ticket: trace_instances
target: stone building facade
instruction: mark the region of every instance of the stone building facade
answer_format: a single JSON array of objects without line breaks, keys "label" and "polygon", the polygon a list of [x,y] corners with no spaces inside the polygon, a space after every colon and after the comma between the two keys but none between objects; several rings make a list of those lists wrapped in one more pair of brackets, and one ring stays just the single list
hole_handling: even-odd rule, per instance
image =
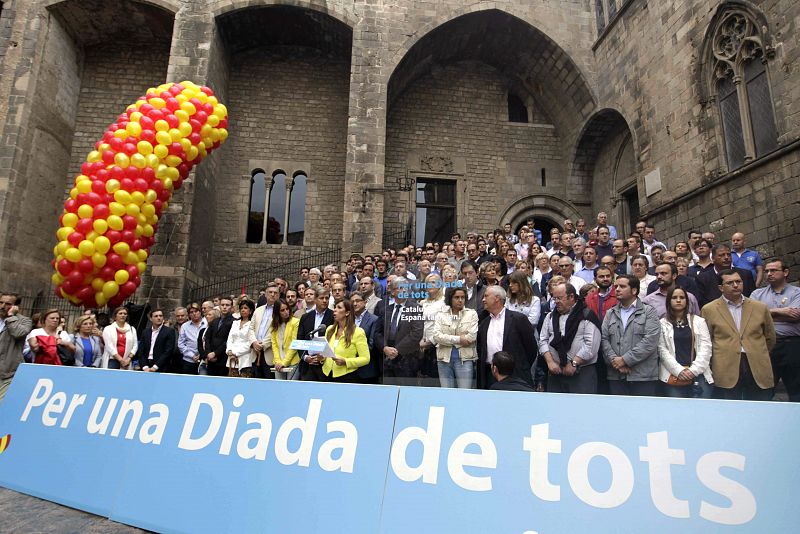
[{"label": "stone building facade", "polygon": [[188,79],[211,86],[230,109],[230,137],[224,147],[205,161],[176,195],[163,221],[140,293],[168,306],[186,297],[188,286],[254,268],[275,257],[297,258],[338,245],[347,253],[379,251],[384,229],[420,226],[421,186],[428,186],[428,224],[452,222],[453,229],[487,231],[507,221],[518,227],[529,215],[549,225],[607,210],[617,227],[627,231],[638,214],[655,223],[658,237],[672,243],[694,228],[712,228],[723,241],[739,229],[764,256],[781,255],[793,266],[800,263],[800,87],[799,4],[793,0],[491,0],[1,0],[0,35],[0,284],[31,295],[48,289],[57,218],[68,187],[90,147],[125,106],[152,85]]}]

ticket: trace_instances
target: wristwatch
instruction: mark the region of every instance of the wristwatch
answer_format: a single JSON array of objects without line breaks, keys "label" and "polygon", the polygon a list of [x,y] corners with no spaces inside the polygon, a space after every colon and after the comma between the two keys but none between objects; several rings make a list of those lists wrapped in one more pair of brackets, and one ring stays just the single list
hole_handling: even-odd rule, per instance
[{"label": "wristwatch", "polygon": [[569,363],[571,363],[573,367],[577,369],[578,368],[578,364],[576,363],[574,359],[569,361],[571,362]]}]

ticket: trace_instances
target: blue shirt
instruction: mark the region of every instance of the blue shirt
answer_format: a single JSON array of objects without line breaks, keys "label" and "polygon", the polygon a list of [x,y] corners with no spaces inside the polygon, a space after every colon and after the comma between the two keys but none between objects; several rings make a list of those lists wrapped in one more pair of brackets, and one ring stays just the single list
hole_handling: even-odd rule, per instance
[{"label": "blue shirt", "polygon": [[93,360],[93,353],[91,339],[89,339],[78,336],[83,346],[83,365],[86,367],[91,367]]},{"label": "blue shirt", "polygon": [[763,266],[763,260],[757,252],[749,249],[746,249],[740,254],[732,250],[731,253],[733,266],[738,268],[750,270],[753,276],[754,282],[757,277],[757,266]]},{"label": "blue shirt", "polygon": [[623,329],[626,329],[628,323],[630,318],[636,310],[639,299],[637,298],[630,306],[626,308],[620,302],[620,314],[622,321],[623,325]]}]

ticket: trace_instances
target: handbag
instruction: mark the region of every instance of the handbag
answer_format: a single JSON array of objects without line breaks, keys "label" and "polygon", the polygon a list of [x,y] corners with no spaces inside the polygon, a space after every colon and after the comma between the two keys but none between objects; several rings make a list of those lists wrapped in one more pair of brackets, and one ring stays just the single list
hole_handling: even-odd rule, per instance
[{"label": "handbag", "polygon": [[56,345],[57,354],[62,366],[75,366],[75,353],[67,347],[63,345]]},{"label": "handbag", "polygon": [[230,361],[231,367],[229,367],[228,376],[231,377],[240,377],[239,364],[239,359],[235,356],[231,356]]},{"label": "handbag", "polygon": [[[673,375],[669,375],[667,382],[667,385],[677,387],[684,387],[692,385],[694,381],[694,379],[687,380],[681,379]],[[693,362],[695,358],[695,347],[694,334],[692,328],[692,316],[687,314],[687,320],[691,335],[691,362]],[[690,366],[684,366],[683,365],[684,369],[689,369]]]}]

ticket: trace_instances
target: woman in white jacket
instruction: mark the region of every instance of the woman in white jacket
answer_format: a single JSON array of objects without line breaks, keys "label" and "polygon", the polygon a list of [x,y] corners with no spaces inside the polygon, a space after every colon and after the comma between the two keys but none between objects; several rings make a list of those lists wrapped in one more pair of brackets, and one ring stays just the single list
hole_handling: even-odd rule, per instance
[{"label": "woman in white jacket", "polygon": [[659,344],[659,358],[660,368],[659,375],[666,396],[681,398],[711,398],[713,379],[710,368],[711,350],[712,345],[707,325],[703,318],[688,313],[688,295],[682,287],[675,287],[666,294],[667,316],[661,319],[661,334]]},{"label": "woman in white jacket", "polygon": [[105,327],[102,334],[104,346],[103,357],[99,367],[113,369],[129,369],[138,349],[137,331],[127,323],[128,311],[125,307],[117,307],[112,314],[113,323]]},{"label": "woman in white jacket", "polygon": [[226,365],[229,369],[229,375],[245,378],[253,378],[253,371],[254,351],[251,346],[249,338],[251,327],[251,319],[256,306],[252,300],[244,299],[239,302],[239,307],[240,319],[233,321],[226,344],[226,353],[228,357]]}]

